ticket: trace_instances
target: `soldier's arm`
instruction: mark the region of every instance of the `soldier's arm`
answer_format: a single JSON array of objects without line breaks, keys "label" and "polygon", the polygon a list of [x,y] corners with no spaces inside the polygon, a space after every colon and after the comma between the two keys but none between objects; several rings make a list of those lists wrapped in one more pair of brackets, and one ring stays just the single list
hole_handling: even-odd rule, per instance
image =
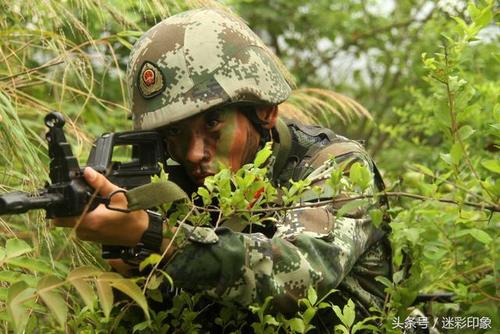
[{"label": "soldier's arm", "polygon": [[[190,239],[187,245],[178,250],[165,269],[169,272],[177,286],[193,290],[205,291],[210,295],[219,299],[235,301],[244,305],[256,302],[262,302],[266,296],[274,296],[275,305],[282,311],[293,310],[287,307],[296,305],[296,299],[304,297],[310,285],[323,294],[336,287],[350,271],[358,258],[372,245],[381,238],[382,233],[373,226],[366,213],[367,207],[359,208],[348,217],[336,217],[332,206],[315,208],[306,208],[289,211],[284,220],[277,224],[277,232],[271,239],[259,233],[248,234],[234,232],[227,228],[212,229],[208,228],[198,228],[196,237]],[[324,181],[330,167],[323,158],[315,160],[318,168],[311,174],[313,185],[325,186]],[[343,160],[348,156],[369,166],[370,162],[361,154],[346,154],[341,155]],[[320,152],[323,156],[327,156],[329,152]]]}]

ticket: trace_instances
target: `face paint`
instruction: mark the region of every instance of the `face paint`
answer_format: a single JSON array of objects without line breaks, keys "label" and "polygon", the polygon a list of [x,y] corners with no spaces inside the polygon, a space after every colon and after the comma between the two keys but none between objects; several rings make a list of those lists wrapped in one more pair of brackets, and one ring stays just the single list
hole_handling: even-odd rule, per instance
[{"label": "face paint", "polygon": [[234,108],[226,108],[228,109],[210,111],[194,116],[166,127],[163,131],[169,152],[173,158],[183,166],[191,180],[198,185],[202,185],[206,176],[213,175],[219,171],[220,164],[226,166],[235,171],[245,164],[252,161],[258,149],[260,137],[258,133],[244,114]]}]

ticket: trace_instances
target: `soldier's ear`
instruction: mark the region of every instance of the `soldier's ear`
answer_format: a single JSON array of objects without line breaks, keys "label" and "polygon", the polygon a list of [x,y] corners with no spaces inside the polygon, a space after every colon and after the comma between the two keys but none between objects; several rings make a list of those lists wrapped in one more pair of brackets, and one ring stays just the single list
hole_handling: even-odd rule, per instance
[{"label": "soldier's ear", "polygon": [[275,105],[271,106],[262,106],[256,107],[256,114],[257,116],[262,122],[261,126],[266,129],[270,129],[274,128],[277,120],[278,112],[278,107]]}]

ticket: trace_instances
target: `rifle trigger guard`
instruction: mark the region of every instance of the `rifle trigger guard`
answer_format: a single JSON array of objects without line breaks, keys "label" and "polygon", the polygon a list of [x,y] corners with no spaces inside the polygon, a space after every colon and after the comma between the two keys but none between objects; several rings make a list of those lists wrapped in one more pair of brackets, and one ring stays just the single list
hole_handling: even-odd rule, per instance
[{"label": "rifle trigger guard", "polygon": [[110,204],[111,202],[111,198],[115,195],[119,193],[127,194],[127,190],[123,189],[117,189],[109,194],[106,199],[105,203],[105,207],[110,210],[117,211],[125,213],[127,213],[131,212],[131,210],[127,208],[112,207]]}]

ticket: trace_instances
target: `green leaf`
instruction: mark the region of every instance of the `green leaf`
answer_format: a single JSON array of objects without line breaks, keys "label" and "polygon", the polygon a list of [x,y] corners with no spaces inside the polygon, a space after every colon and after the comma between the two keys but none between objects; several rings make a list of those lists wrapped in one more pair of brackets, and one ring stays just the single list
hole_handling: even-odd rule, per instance
[{"label": "green leaf", "polygon": [[345,319],[346,322],[344,324],[349,328],[353,325],[355,318],[355,306],[352,300],[350,298],[345,306],[344,305],[343,312]]},{"label": "green leaf", "polygon": [[335,305],[332,305],[332,308],[334,312],[343,324],[347,323],[346,322],[346,320],[344,316],[342,311],[339,306]]},{"label": "green leaf", "polygon": [[440,158],[448,164],[451,165],[452,163],[452,159],[450,155],[451,154],[440,153]]},{"label": "green leaf", "polygon": [[479,15],[480,15],[480,11],[473,2],[469,2],[467,6],[467,10],[469,14],[473,20],[476,20]]},{"label": "green leaf", "polygon": [[99,269],[91,266],[82,266],[73,270],[68,274],[67,279],[70,281],[74,279],[81,279],[85,278],[94,277],[103,272]]},{"label": "green leaf", "polygon": [[121,291],[135,301],[142,309],[147,318],[150,319],[148,305],[145,297],[140,288],[132,280],[125,278],[120,277],[122,276],[116,275],[110,275],[113,273],[107,273],[99,277],[101,278],[104,276],[110,278],[110,282],[112,287],[117,289]]},{"label": "green leaf", "polygon": [[54,315],[60,326],[63,328],[65,327],[68,309],[65,301],[60,294],[54,291],[63,281],[55,276],[53,275],[49,275],[42,278],[39,282],[37,286],[37,292],[43,301]]},{"label": "green leaf", "polygon": [[118,36],[117,35],[117,40],[128,49],[131,50],[133,48],[132,44],[131,44],[125,39]]},{"label": "green leaf", "polygon": [[418,290],[410,288],[404,288],[400,287],[398,290],[400,300],[403,305],[408,306],[412,304],[415,300],[418,294]]},{"label": "green leaf", "polygon": [[162,276],[160,275],[153,274],[150,278],[147,287],[148,290],[157,290],[160,285],[164,280]]},{"label": "green leaf", "polygon": [[373,225],[376,227],[380,226],[381,222],[382,224],[383,216],[383,212],[379,209],[374,209],[369,211],[369,214],[371,218]]},{"label": "green leaf", "polygon": [[368,201],[365,199],[361,199],[357,200],[354,200],[346,202],[345,203],[337,212],[337,216],[340,217],[353,212],[359,208],[365,207]]},{"label": "green leaf", "polygon": [[8,292],[8,288],[6,287],[0,287],[0,301],[2,302],[6,302],[7,300]]},{"label": "green leaf", "polygon": [[457,142],[453,144],[453,145],[450,152],[451,159],[453,163],[453,164],[458,165],[461,161],[463,157],[463,151],[461,146],[459,142]]},{"label": "green leaf", "polygon": [[153,266],[160,262],[162,258],[161,254],[153,253],[150,255],[140,263],[139,268],[140,271],[142,271],[149,265]]},{"label": "green leaf", "polygon": [[204,206],[210,204],[211,201],[211,197],[208,191],[205,187],[199,187],[197,192],[202,198]]},{"label": "green leaf", "polygon": [[468,27],[468,26],[464,20],[458,17],[452,17],[452,19],[453,19],[460,25],[462,29],[466,30]]},{"label": "green leaf", "polygon": [[493,172],[500,174],[500,164],[498,160],[483,160],[482,162],[481,160],[481,165],[485,168]]},{"label": "green leaf", "polygon": [[362,189],[360,190],[364,190],[369,186],[371,179],[371,174],[367,167],[359,162],[356,162],[351,166],[349,174],[349,178],[353,184],[358,186]]},{"label": "green leaf", "polygon": [[349,329],[348,329],[343,325],[336,325],[335,328],[335,332],[336,334],[339,330],[340,331],[345,334],[350,334]]},{"label": "green leaf", "polygon": [[376,333],[380,332],[380,328],[370,324],[364,324],[363,322],[359,322],[355,324],[354,324],[351,330],[351,334],[355,334],[356,333],[360,330],[369,330],[364,332],[371,333]]},{"label": "green leaf", "polygon": [[0,282],[15,283],[19,281],[20,272],[16,272],[7,270],[3,270],[1,271],[0,272]]},{"label": "green leaf", "polygon": [[420,164],[415,164],[415,167],[423,173],[423,174],[431,176],[434,176],[434,172],[432,170],[425,166]]},{"label": "green leaf", "polygon": [[410,241],[413,245],[416,245],[420,240],[420,235],[424,230],[420,228],[407,228],[405,231],[405,236],[409,242]]},{"label": "green leaf", "polygon": [[302,319],[298,318],[293,318],[287,321],[287,322],[290,327],[291,330],[300,333],[304,333],[305,327],[304,322]]},{"label": "green leaf", "polygon": [[479,14],[478,16],[473,18],[474,23],[479,27],[481,28],[486,26],[487,25],[491,22],[493,18],[493,14],[490,6],[487,7],[482,9],[481,9]]},{"label": "green leaf", "polygon": [[140,31],[127,30],[125,31],[121,31],[116,34],[117,35],[123,37],[131,37],[129,36],[135,37],[139,37],[143,35],[144,34]]},{"label": "green leaf", "polygon": [[463,126],[458,130],[458,134],[461,140],[464,140],[471,136],[475,131],[471,126],[467,125],[464,126]]},{"label": "green leaf", "polygon": [[431,260],[437,261],[443,258],[448,252],[447,250],[436,246],[430,245],[425,248],[423,252],[424,256],[425,256]]},{"label": "green leaf", "polygon": [[162,270],[158,269],[159,272],[166,278],[172,288],[174,285],[173,280],[170,275],[166,272]]},{"label": "green leaf", "polygon": [[483,243],[483,244],[487,244],[491,243],[493,239],[492,238],[489,234],[482,230],[475,228],[473,228],[468,230],[468,233],[477,240]]},{"label": "green leaf", "polygon": [[150,322],[149,320],[136,324],[133,328],[133,332],[131,333],[135,333],[137,331],[141,331],[145,330],[145,329],[150,327]]},{"label": "green leaf", "polygon": [[307,294],[307,297],[312,306],[313,305],[316,303],[317,299],[317,294],[314,288],[315,287],[309,286]]},{"label": "green leaf", "polygon": [[397,284],[403,280],[405,271],[403,270],[399,270],[393,274],[393,280],[394,284]]},{"label": "green leaf", "polygon": [[386,277],[382,276],[378,276],[374,278],[376,279],[375,280],[381,283],[385,286],[388,287],[392,287],[393,285],[393,283]]},{"label": "green leaf", "polygon": [[29,319],[29,313],[26,307],[23,305],[25,301],[31,298],[35,294],[35,289],[29,287],[25,282],[21,281],[10,286],[7,297],[7,311],[14,324],[14,328],[16,333],[23,333],[27,323]]},{"label": "green leaf", "polygon": [[42,273],[49,274],[53,273],[53,269],[47,264],[47,262],[41,259],[35,258],[18,257],[18,258],[9,259],[7,262],[11,265],[27,269],[33,272],[38,272]]},{"label": "green leaf", "polygon": [[309,324],[315,315],[316,314],[316,310],[314,307],[310,307],[306,309],[306,310],[303,314],[303,319],[305,324]]},{"label": "green leaf", "polygon": [[330,304],[325,302],[322,302],[318,304],[318,308],[320,309],[329,308],[332,306]]},{"label": "green leaf", "polygon": [[489,180],[483,181],[482,180],[481,184],[486,190],[490,192],[495,196],[500,197],[500,179],[498,179],[494,180],[490,178]]},{"label": "green leaf", "polygon": [[69,273],[67,279],[75,288],[78,292],[82,298],[84,302],[89,309],[93,310],[95,299],[96,301],[96,296],[92,287],[85,279],[87,278],[94,277],[102,273],[102,270],[94,267],[88,266],[83,266],[75,269]]},{"label": "green leaf", "polygon": [[96,297],[93,289],[91,285],[83,279],[74,279],[70,281],[70,282],[75,288],[78,292],[82,298],[87,307],[91,310],[93,310],[94,304]]},{"label": "green leaf", "polygon": [[24,254],[32,251],[32,247],[24,241],[20,239],[8,239],[6,243],[6,252],[7,258],[13,258],[18,257]]},{"label": "green leaf", "polygon": [[269,324],[267,325],[279,326],[279,324],[276,320],[272,315],[266,314],[264,317],[264,323]]},{"label": "green leaf", "polygon": [[266,162],[269,157],[270,157],[272,153],[271,146],[271,142],[267,142],[264,148],[262,149],[257,153],[253,163],[254,163],[255,167],[259,167]]},{"label": "green leaf", "polygon": [[114,300],[112,289],[110,284],[107,279],[101,278],[104,274],[96,279],[96,284],[97,292],[102,309],[106,319],[109,319],[109,315],[110,315]]}]

